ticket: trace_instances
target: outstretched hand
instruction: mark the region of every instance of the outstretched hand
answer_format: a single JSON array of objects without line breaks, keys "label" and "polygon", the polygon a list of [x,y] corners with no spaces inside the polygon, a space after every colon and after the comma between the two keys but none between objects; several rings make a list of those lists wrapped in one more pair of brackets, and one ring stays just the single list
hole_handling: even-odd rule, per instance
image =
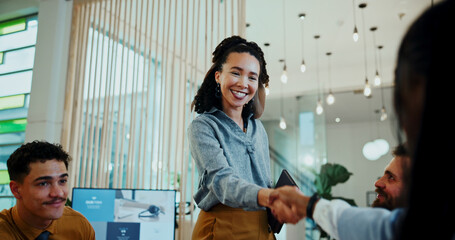
[{"label": "outstretched hand", "polygon": [[271,208],[272,212],[277,219],[281,222],[296,224],[300,220],[306,216],[306,208],[308,204],[310,198],[304,195],[297,187],[293,186],[283,186],[272,191],[269,195],[269,204],[273,206]]},{"label": "outstretched hand", "polygon": [[277,190],[272,189],[264,188],[258,192],[258,201],[259,205],[270,208],[271,211],[274,215],[277,220],[282,223],[289,223],[296,224],[300,219],[294,212],[289,205],[284,202],[280,199],[274,198],[276,197],[271,198],[271,193],[275,192]]}]

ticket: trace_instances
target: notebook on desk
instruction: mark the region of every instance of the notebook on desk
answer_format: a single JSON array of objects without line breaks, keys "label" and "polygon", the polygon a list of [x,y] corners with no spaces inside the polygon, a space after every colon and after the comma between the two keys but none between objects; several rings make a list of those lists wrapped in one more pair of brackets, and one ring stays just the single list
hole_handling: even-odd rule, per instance
[{"label": "notebook on desk", "polygon": [[[286,169],[283,169],[277,182],[275,188],[276,188],[287,185],[293,186],[297,186],[298,187],[297,185],[289,173]],[[271,211],[270,208],[267,208],[267,211],[268,223],[274,233],[278,233],[280,232],[283,225],[283,224],[278,221],[274,216]]]}]

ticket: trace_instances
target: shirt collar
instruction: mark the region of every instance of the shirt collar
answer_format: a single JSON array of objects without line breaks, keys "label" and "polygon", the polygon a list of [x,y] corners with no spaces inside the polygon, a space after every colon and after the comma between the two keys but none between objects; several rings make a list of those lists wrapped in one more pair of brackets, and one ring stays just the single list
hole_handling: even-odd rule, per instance
[{"label": "shirt collar", "polygon": [[12,210],[12,214],[13,220],[14,222],[17,226],[27,238],[28,239],[34,239],[39,236],[42,232],[46,230],[50,232],[52,234],[56,233],[56,221],[52,221],[52,223],[45,229],[39,229],[29,225],[21,219],[18,212],[17,205],[15,205]]},{"label": "shirt collar", "polygon": [[[213,107],[208,111],[207,112],[207,113],[212,114],[218,111],[221,112],[227,116],[223,111],[215,107]],[[252,118],[254,114],[252,113],[250,113],[247,119],[248,119]]]}]

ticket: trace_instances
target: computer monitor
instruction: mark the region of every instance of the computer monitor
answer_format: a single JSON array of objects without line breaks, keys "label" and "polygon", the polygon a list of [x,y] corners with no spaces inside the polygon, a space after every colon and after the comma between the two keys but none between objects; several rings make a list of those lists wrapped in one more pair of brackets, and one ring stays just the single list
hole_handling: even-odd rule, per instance
[{"label": "computer monitor", "polygon": [[175,210],[176,190],[151,190],[129,189],[110,189],[88,188],[73,188],[72,199],[72,208],[81,213],[90,221],[95,231],[97,240],[112,239],[122,239],[135,240],[152,239],[173,240],[175,237]]}]

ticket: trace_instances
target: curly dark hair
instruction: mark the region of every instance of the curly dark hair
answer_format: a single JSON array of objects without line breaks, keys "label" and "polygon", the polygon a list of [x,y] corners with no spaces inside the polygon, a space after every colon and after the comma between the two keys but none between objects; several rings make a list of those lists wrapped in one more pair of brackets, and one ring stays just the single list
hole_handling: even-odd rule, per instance
[{"label": "curly dark hair", "polygon": [[59,161],[63,161],[68,170],[68,162],[71,161],[71,157],[63,149],[61,145],[49,143],[45,141],[39,141],[35,140],[35,141],[24,144],[13,152],[10,156],[7,161],[7,166],[10,179],[11,180],[22,182],[24,178],[28,175],[30,171],[29,164],[35,162],[39,161],[43,163],[49,160],[55,159]]},{"label": "curly dark hair", "polygon": [[[213,106],[221,110],[222,110],[221,100],[215,96],[216,88],[215,71],[221,71],[223,65],[227,60],[229,54],[233,52],[240,53],[248,53],[255,57],[259,61],[260,67],[260,71],[258,79],[260,84],[268,86],[269,78],[266,68],[266,63],[263,52],[259,46],[254,42],[250,42],[239,36],[230,36],[232,37],[225,38],[216,48],[212,54],[213,55],[211,68],[208,71],[201,86],[198,91],[192,103],[191,108],[193,110],[200,114],[210,110]],[[256,107],[251,100],[244,108],[242,112],[242,117],[247,117],[250,113],[254,113],[255,117],[259,115],[256,111]]]}]

